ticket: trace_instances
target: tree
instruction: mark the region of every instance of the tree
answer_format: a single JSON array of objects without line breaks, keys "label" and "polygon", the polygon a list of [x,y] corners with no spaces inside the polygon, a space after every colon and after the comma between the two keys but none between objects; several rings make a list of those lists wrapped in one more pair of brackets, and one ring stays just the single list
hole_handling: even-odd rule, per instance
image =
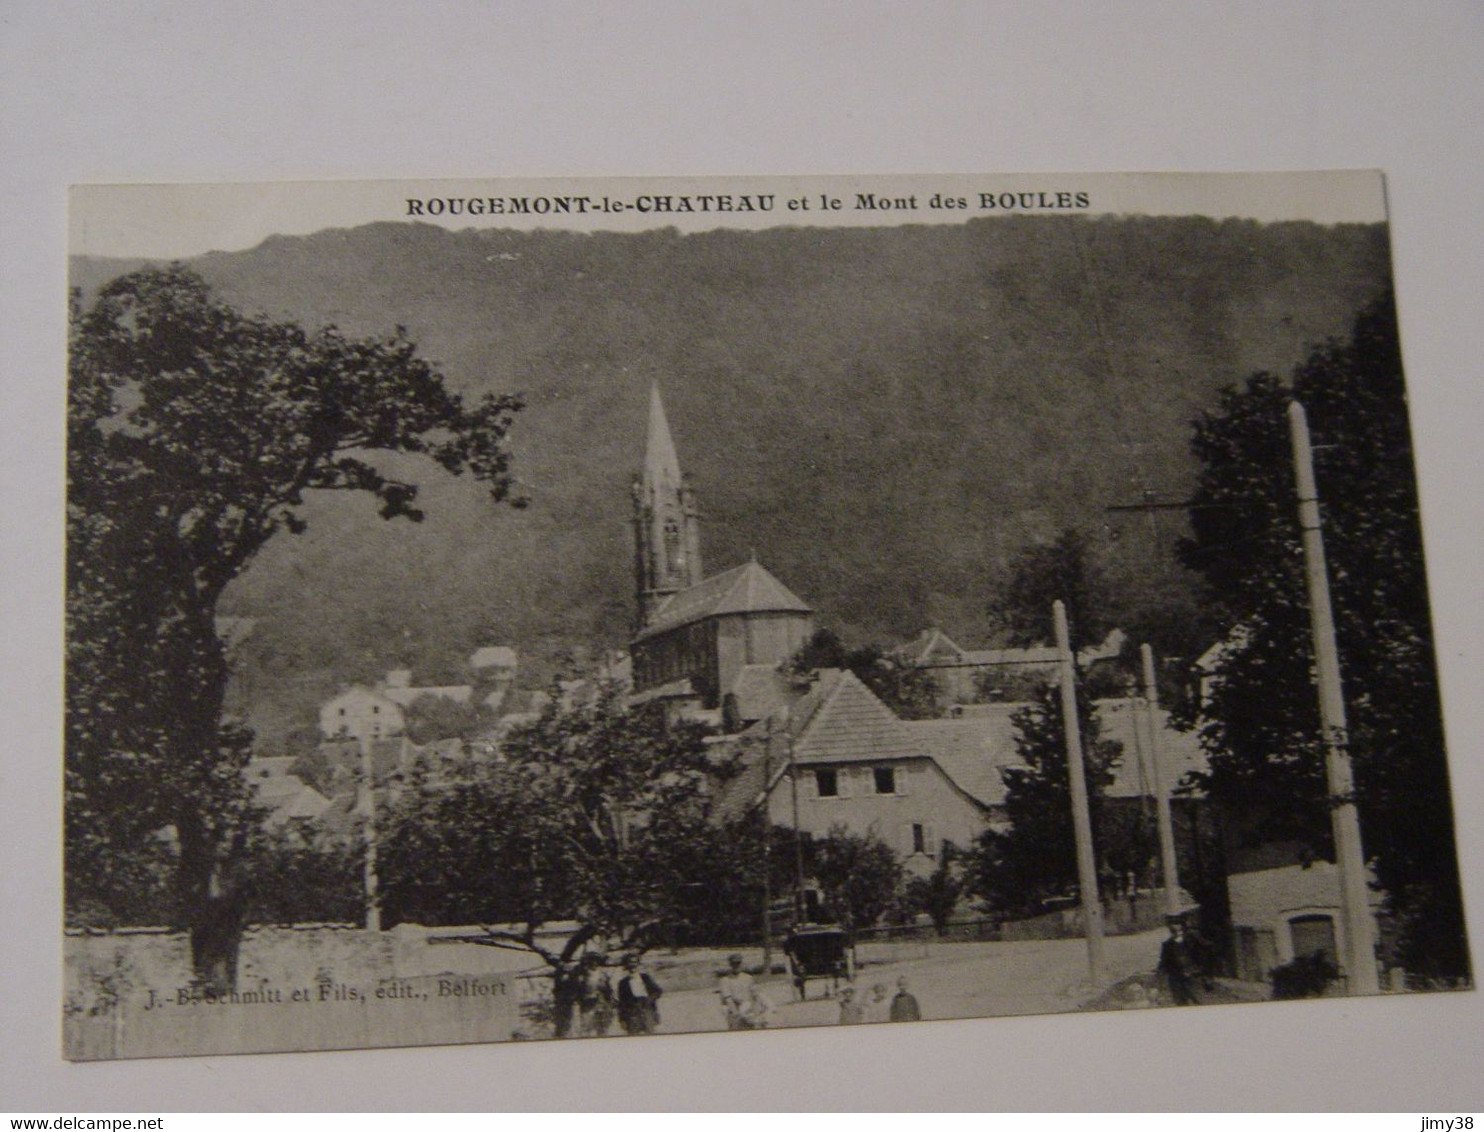
[{"label": "tree", "polygon": [[891,848],[874,836],[862,836],[851,833],[843,826],[835,826],[826,836],[812,838],[805,843],[804,856],[805,872],[819,885],[826,913],[848,928],[872,927],[896,901],[902,878],[902,868]]},{"label": "tree", "polygon": [[1298,840],[1318,855],[1331,855],[1329,814],[1293,473],[1285,411],[1291,397],[1304,403],[1311,423],[1362,835],[1401,935],[1401,957],[1409,968],[1432,976],[1463,977],[1468,967],[1411,445],[1393,300],[1388,292],[1358,315],[1350,341],[1330,341],[1314,349],[1286,382],[1264,373],[1224,392],[1217,409],[1196,420],[1192,445],[1203,466],[1182,559],[1203,575],[1218,603],[1224,644],[1198,721],[1211,766],[1204,785],[1228,813],[1241,815],[1239,834],[1247,841]]},{"label": "tree", "polygon": [[252,922],[281,924],[359,921],[364,909],[364,844],[359,838],[336,838],[312,827],[291,823],[253,838],[244,866],[247,913]]},{"label": "tree", "polygon": [[[966,867],[969,891],[998,911],[1035,910],[1043,899],[1064,894],[1078,884],[1078,876],[1067,755],[1058,688],[1047,688],[1036,702],[1017,711],[1012,718],[1021,765],[1001,768],[1006,787],[1006,829],[989,829],[977,840]],[[1080,692],[1077,703],[1093,828],[1093,840],[1104,867],[1109,863],[1111,829],[1102,804],[1102,796],[1113,779],[1113,768],[1122,756],[1122,744],[1101,738],[1096,710]]]},{"label": "tree", "polygon": [[937,867],[927,878],[915,877],[908,882],[904,894],[904,902],[910,914],[925,913],[929,916],[938,935],[943,936],[964,889],[965,879],[960,864],[958,851],[952,843],[943,842]]},{"label": "tree", "polygon": [[1109,617],[1116,596],[1094,554],[1089,538],[1079,531],[1068,527],[1053,542],[1027,547],[1018,554],[991,613],[1007,633],[1014,647],[1048,643],[1052,603],[1060,599],[1066,607],[1073,653],[1079,653],[1088,646],[1100,643],[1114,626]]},{"label": "tree", "polygon": [[940,690],[931,673],[900,663],[888,656],[880,646],[871,644],[855,649],[848,649],[833,630],[821,626],[787,663],[788,670],[795,673],[807,673],[826,668],[848,669],[900,718],[911,720],[936,718],[941,715]]},{"label": "tree", "polygon": [[[708,820],[709,783],[728,769],[714,760],[697,725],[666,726],[660,710],[626,711],[618,688],[609,684],[593,701],[571,704],[555,693],[538,720],[507,735],[498,761],[474,764],[464,778],[445,783],[425,778],[406,791],[389,814],[379,860],[384,905],[392,919],[436,923],[480,923],[489,944],[524,951],[546,964],[552,979],[559,1036],[567,1033],[579,989],[593,968],[618,953],[642,953],[661,933],[685,901],[695,846],[712,844],[716,834]],[[558,944],[542,935],[543,926],[568,919],[576,924]]]},{"label": "tree", "polygon": [[119,864],[145,860],[164,829],[175,845],[166,915],[190,930],[196,976],[221,989],[235,981],[235,951],[246,908],[245,864],[257,817],[241,775],[252,734],[223,714],[229,668],[214,618],[223,592],[276,533],[304,531],[305,496],[323,490],[364,492],[378,500],[382,518],[419,519],[416,485],[377,469],[375,452],[426,456],[450,473],[469,473],[486,483],[496,501],[510,498],[505,438],[520,401],[492,396],[470,405],[450,391],[401,330],[386,338],[352,340],[330,326],[312,334],[292,323],[242,315],[215,297],[195,273],[174,265],[137,271],[107,284],[86,312],[74,296],[69,355],[66,789],[67,895],[69,907],[118,907],[127,897]]},{"label": "tree", "polygon": [[470,702],[462,703],[447,696],[425,693],[413,699],[406,709],[405,716],[407,738],[414,743],[425,744],[447,739],[459,739],[467,741],[494,722],[492,714],[478,704]]}]

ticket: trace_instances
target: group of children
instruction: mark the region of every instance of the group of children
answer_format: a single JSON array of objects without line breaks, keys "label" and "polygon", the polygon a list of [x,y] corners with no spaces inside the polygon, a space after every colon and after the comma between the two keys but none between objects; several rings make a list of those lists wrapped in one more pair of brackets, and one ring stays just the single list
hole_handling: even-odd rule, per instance
[{"label": "group of children", "polygon": [[889,992],[886,983],[876,983],[867,997],[857,1000],[854,986],[848,984],[839,990],[839,1024],[859,1024],[889,1021],[900,1022],[921,1020],[921,1013],[917,998],[909,991],[906,976],[898,977],[896,994],[888,999]]},{"label": "group of children", "polygon": [[[775,1014],[775,1009],[751,974],[745,971],[741,954],[732,954],[728,961],[728,971],[719,979],[718,990],[728,1030],[749,1030],[766,1028]],[[839,1024],[914,1021],[922,1019],[918,1001],[908,988],[907,978],[898,977],[896,994],[891,996],[886,983],[876,983],[869,994],[858,999],[855,987],[848,983],[839,990]]]}]

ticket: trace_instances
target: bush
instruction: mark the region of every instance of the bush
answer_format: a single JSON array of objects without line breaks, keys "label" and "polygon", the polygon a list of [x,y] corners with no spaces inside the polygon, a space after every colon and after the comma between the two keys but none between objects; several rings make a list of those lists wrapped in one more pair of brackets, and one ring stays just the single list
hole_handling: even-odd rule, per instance
[{"label": "bush", "polygon": [[1310,997],[1321,997],[1329,986],[1339,978],[1339,971],[1332,960],[1323,952],[1315,952],[1295,959],[1270,970],[1269,975],[1273,983],[1273,999],[1296,999]]}]

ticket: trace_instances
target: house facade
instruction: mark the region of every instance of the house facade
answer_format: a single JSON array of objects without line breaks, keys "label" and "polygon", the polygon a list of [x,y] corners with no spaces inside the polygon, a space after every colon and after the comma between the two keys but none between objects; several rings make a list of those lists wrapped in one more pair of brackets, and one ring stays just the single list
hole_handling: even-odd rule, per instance
[{"label": "house facade", "polygon": [[[1255,981],[1266,980],[1274,967],[1318,953],[1342,970],[1348,950],[1339,871],[1333,862],[1309,857],[1298,845],[1272,842],[1236,853],[1232,856],[1227,879],[1236,976]],[[1374,912],[1384,898],[1372,883],[1370,899]]]},{"label": "house facade", "polygon": [[377,689],[356,685],[328,700],[320,707],[319,726],[321,736],[328,739],[347,738],[362,744],[367,744],[404,733],[406,720],[402,705]]}]

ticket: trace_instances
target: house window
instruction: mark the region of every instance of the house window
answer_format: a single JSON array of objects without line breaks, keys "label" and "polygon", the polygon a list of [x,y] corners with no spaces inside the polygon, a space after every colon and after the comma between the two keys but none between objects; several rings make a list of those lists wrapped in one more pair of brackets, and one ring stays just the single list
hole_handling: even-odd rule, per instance
[{"label": "house window", "polygon": [[896,775],[894,767],[875,767],[873,771],[874,792],[879,795],[884,794],[888,795],[897,793],[896,784]]},{"label": "house window", "polygon": [[934,859],[938,853],[938,839],[932,823],[913,823],[905,827],[904,848],[908,855],[921,854]]},{"label": "house window", "polygon": [[814,772],[818,795],[822,797],[839,797],[839,789],[838,772],[834,769],[819,769]]},{"label": "house window", "polygon": [[373,705],[372,710],[373,714],[379,714],[379,705]]}]

